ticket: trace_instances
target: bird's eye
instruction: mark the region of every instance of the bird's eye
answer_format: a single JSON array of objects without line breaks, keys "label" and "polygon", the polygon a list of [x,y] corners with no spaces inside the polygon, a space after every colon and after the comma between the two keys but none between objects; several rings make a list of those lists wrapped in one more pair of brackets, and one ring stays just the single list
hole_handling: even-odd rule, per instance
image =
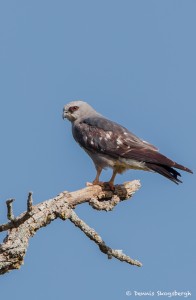
[{"label": "bird's eye", "polygon": [[72,106],[69,108],[69,112],[73,113],[75,111],[79,109],[79,107],[77,106]]}]

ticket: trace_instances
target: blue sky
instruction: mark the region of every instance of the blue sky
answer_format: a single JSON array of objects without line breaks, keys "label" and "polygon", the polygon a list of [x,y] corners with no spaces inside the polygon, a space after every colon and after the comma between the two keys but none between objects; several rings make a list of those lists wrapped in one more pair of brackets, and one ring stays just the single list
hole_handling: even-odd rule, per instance
[{"label": "blue sky", "polygon": [[[1,146],[0,165],[1,182],[0,197],[0,223],[6,220],[5,200],[11,197],[15,197],[14,209],[16,216],[25,210],[27,194],[32,189],[35,204],[50,198],[64,190],[76,190],[84,187],[85,182],[93,180],[96,172],[91,161],[72,139],[69,123],[62,120],[62,109],[64,104],[75,99],[82,99],[88,102],[107,117],[123,125],[140,137],[156,145],[162,153],[196,171],[195,155],[196,67],[195,13],[196,7],[195,1],[170,0],[160,1],[125,0],[121,1],[77,1],[45,1],[15,1],[11,0],[0,2],[0,97],[1,101],[0,118]],[[115,260],[108,260],[81,232],[68,222],[56,221],[38,232],[30,242],[24,265],[19,271],[14,271],[0,278],[1,294],[2,299],[37,299],[109,299],[118,300],[132,298],[125,295],[126,290],[134,291],[190,291],[193,295],[196,291],[194,282],[196,261],[195,224],[195,175],[183,173],[183,185],[177,186],[159,175],[136,171],[132,171],[116,177],[117,183],[135,179],[141,179],[142,187],[130,202],[124,202],[117,206],[113,212],[108,213],[94,211],[87,204],[77,207],[76,211],[81,218],[101,234],[106,243],[115,249],[123,249],[125,253],[143,262],[143,268],[133,267]],[[102,174],[102,180],[107,180],[112,173],[108,170]]]}]

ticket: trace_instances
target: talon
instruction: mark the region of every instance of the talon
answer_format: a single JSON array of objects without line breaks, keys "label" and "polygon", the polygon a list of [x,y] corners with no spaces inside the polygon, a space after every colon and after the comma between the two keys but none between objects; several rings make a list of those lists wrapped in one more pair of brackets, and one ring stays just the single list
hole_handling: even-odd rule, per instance
[{"label": "talon", "polygon": [[115,191],[115,187],[113,183],[109,182],[109,186],[112,191]]},{"label": "talon", "polygon": [[103,182],[95,180],[90,184],[88,185],[98,185],[105,188],[108,188],[112,191],[116,190],[115,189],[115,187],[113,183],[111,182]]},{"label": "talon", "polygon": [[92,182],[92,185],[98,185],[103,187],[104,186],[104,182],[99,181],[95,180]]},{"label": "talon", "polygon": [[104,185],[107,189],[108,187],[111,191],[115,191],[115,187],[113,183],[109,181],[110,182],[104,182]]}]

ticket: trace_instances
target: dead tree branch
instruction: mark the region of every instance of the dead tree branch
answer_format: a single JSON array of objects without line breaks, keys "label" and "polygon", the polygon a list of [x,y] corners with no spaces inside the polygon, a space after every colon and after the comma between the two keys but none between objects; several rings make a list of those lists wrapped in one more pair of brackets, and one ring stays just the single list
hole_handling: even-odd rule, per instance
[{"label": "dead tree branch", "polygon": [[7,209],[7,216],[8,220],[13,221],[14,219],[13,208],[12,204],[14,201],[14,199],[9,199],[6,201]]},{"label": "dead tree branch", "polygon": [[13,199],[7,200],[7,212],[9,222],[5,224],[0,225],[0,232],[4,231],[8,231],[8,233],[2,244],[0,244],[0,275],[15,269],[19,269],[23,263],[25,254],[27,250],[29,239],[34,236],[37,230],[49,224],[57,218],[64,220],[69,219],[73,224],[79,228],[92,240],[99,246],[100,250],[110,258],[114,257],[131,265],[142,266],[140,262],[132,259],[124,254],[123,254],[121,250],[114,250],[108,247],[96,231],[88,226],[84,221],[79,218],[73,210],[78,205],[87,202],[95,209],[100,210],[110,211],[121,201],[131,198],[134,193],[140,188],[140,184],[138,180],[134,180],[134,181],[115,186],[115,191],[108,190],[98,186],[90,186],[80,190],[68,193],[67,191],[61,193],[55,197],[34,206],[33,207],[32,192],[29,193],[27,201],[27,211],[14,218],[12,206]]},{"label": "dead tree branch", "polygon": [[84,221],[79,218],[73,210],[70,212],[70,216],[69,218],[72,223],[83,231],[85,234],[87,236],[97,244],[102,252],[105,254],[107,254],[109,259],[110,259],[113,257],[114,257],[122,261],[124,261],[132,265],[135,265],[141,267],[142,265],[139,261],[131,259],[130,257],[122,253],[122,250],[114,250],[107,246],[105,243],[96,231],[88,226]]}]

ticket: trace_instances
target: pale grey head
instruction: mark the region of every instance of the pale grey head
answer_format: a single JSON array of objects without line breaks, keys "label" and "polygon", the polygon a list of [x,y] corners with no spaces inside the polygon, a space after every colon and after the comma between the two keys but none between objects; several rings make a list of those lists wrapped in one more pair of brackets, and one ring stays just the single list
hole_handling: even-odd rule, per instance
[{"label": "pale grey head", "polygon": [[98,113],[87,103],[83,101],[77,100],[79,101],[73,101],[65,105],[63,109],[63,114],[62,116],[64,120],[65,118],[72,122],[73,122],[79,119],[84,118],[87,116],[96,115],[94,114],[98,115]]}]

